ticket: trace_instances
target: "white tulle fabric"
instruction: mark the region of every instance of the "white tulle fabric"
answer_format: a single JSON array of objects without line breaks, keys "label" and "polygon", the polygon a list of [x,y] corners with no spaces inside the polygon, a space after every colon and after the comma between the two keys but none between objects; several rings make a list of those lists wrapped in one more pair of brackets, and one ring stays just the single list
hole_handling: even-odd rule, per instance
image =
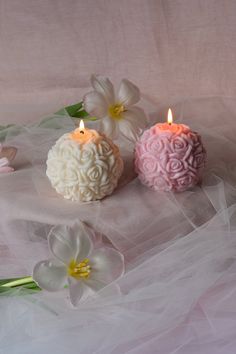
[{"label": "white tulle fabric", "polygon": [[[0,302],[1,319],[0,338],[2,353],[39,354],[45,351],[63,354],[71,349],[77,353],[116,354],[126,353],[133,354],[155,353],[160,354],[222,354],[235,353],[236,341],[235,331],[236,323],[236,130],[235,122],[236,110],[235,99],[213,99],[190,101],[172,107],[178,122],[184,123],[200,133],[208,154],[208,160],[202,185],[178,194],[155,192],[142,185],[134,175],[132,167],[133,146],[121,141],[121,151],[125,164],[125,169],[117,190],[110,196],[102,200],[82,204],[64,200],[52,188],[45,174],[46,168],[45,164],[48,151],[58,138],[73,127],[68,118],[55,118],[38,127],[15,129],[9,130],[7,143],[18,147],[18,153],[15,163],[16,172],[0,176],[0,211],[1,215],[0,236],[0,277],[22,276],[30,274],[36,262],[49,257],[46,236],[53,225],[71,225],[77,218],[96,229],[95,237],[99,237],[105,242],[111,242],[125,256],[126,274],[116,283],[111,284],[80,304],[76,311],[65,305],[66,291],[54,294],[44,292],[18,297],[1,297]],[[151,115],[153,123],[164,117],[168,107]]]}]

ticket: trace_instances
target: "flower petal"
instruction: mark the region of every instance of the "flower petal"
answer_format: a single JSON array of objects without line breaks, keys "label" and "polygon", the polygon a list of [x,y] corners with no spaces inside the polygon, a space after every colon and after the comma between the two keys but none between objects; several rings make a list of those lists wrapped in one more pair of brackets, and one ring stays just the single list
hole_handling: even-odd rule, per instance
[{"label": "flower petal", "polygon": [[13,172],[14,170],[15,169],[11,167],[8,158],[4,157],[0,158],[0,173],[4,173]]},{"label": "flower petal", "polygon": [[147,123],[147,118],[144,111],[139,107],[135,106],[130,108],[125,112],[123,114],[124,119],[128,120],[129,121],[133,124],[139,129],[143,129],[146,127]]},{"label": "flower petal", "polygon": [[9,162],[13,161],[15,157],[17,152],[17,148],[13,147],[6,147],[2,148],[2,149],[0,153],[0,158],[5,157],[7,158]]},{"label": "flower petal", "polygon": [[145,127],[147,122],[146,117],[144,112],[141,108],[137,107],[133,107],[123,113],[123,119],[119,121],[119,128],[121,132],[127,139],[133,141],[131,142],[135,142],[142,131]]},{"label": "flower petal", "polygon": [[108,104],[110,104],[114,103],[114,89],[113,85],[110,80],[106,77],[98,75],[94,75],[94,73],[91,77],[91,83],[94,89],[98,92],[102,94]]},{"label": "flower petal", "polygon": [[106,283],[96,279],[93,279],[91,276],[85,283],[88,288],[89,288],[91,292],[89,293],[91,294],[95,292],[97,292],[101,289],[105,287],[107,285]]},{"label": "flower petal", "polygon": [[89,278],[86,282],[89,287],[88,280],[97,281],[101,283],[107,284],[113,281],[119,277],[124,273],[124,258],[122,254],[113,248],[108,247],[105,247],[94,250],[92,254],[90,259],[91,269],[91,274]]},{"label": "flower petal", "polygon": [[126,106],[126,107],[132,105],[136,103],[140,100],[140,92],[138,87],[128,80],[127,79],[123,79],[120,84],[118,95],[119,102]]},{"label": "flower petal", "polygon": [[81,261],[88,257],[90,257],[89,256],[93,249],[93,245],[91,240],[89,236],[89,233],[87,229],[82,222],[76,223],[75,223],[71,229],[71,233],[73,233],[73,237],[77,239],[77,243],[76,250],[77,248],[76,258],[75,256],[76,261]]},{"label": "flower petal", "polygon": [[82,260],[87,257],[90,253],[92,249],[92,243],[88,235],[88,233],[84,226],[82,222],[76,221],[72,227],[62,225],[56,226],[52,229],[48,236],[49,247],[54,256],[65,264],[68,265],[72,258],[73,259],[78,260]]},{"label": "flower petal", "polygon": [[87,224],[83,223],[82,224],[86,233],[89,237],[92,243],[95,247],[101,243],[102,241],[102,234],[100,232],[96,231],[91,227]]},{"label": "flower petal", "polygon": [[10,166],[9,165],[9,161],[6,157],[2,157],[1,159],[0,157],[0,167]]},{"label": "flower petal", "polygon": [[100,120],[99,125],[99,130],[106,135],[112,139],[116,139],[118,135],[117,128],[117,123],[111,118],[107,116]]},{"label": "flower petal", "polygon": [[7,173],[15,171],[13,170],[15,169],[9,166],[3,166],[5,167],[0,167],[0,173]]},{"label": "flower petal", "polygon": [[63,289],[66,284],[67,276],[67,271],[65,266],[59,263],[54,260],[45,260],[47,261],[42,261],[36,264],[33,271],[33,278],[36,283],[43,289],[47,290],[48,291],[59,291],[57,290]]},{"label": "flower petal", "polygon": [[65,264],[69,264],[70,260],[74,258],[75,258],[77,251],[77,239],[69,226],[63,225],[59,225],[52,228],[48,236],[48,240],[49,248],[52,253],[54,256]]},{"label": "flower petal", "polygon": [[119,129],[122,135],[126,138],[132,142],[136,142],[138,138],[138,131],[137,127],[136,127],[127,120],[121,120],[119,123]]},{"label": "flower petal", "polygon": [[108,108],[108,106],[105,99],[102,94],[96,91],[93,91],[88,93],[84,96],[83,101],[85,111],[91,115],[92,116],[94,116],[98,118],[101,118],[105,116],[107,112]]},{"label": "flower petal", "polygon": [[68,278],[69,288],[69,292],[70,298],[72,305],[76,307],[78,304],[78,303],[85,293],[85,289],[86,290],[83,282],[81,281],[76,280],[72,278]]}]

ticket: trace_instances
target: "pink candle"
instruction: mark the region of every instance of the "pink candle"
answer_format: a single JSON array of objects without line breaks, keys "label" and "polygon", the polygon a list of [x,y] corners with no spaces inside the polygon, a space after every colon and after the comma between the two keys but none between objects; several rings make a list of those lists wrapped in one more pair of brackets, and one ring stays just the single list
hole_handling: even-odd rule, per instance
[{"label": "pink candle", "polygon": [[151,127],[149,130],[145,131],[137,143],[135,149],[135,168],[142,183],[147,186],[155,190],[180,192],[192,187],[201,181],[202,173],[206,160],[206,151],[203,146],[200,135],[196,132],[194,132],[186,125],[173,123],[171,110],[169,108],[168,115],[168,123],[159,123]]}]

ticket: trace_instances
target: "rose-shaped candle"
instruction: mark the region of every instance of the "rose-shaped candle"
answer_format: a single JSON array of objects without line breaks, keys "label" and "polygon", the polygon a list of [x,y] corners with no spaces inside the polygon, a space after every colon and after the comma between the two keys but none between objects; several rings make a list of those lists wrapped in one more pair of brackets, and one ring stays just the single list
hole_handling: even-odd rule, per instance
[{"label": "rose-shaped candle", "polygon": [[56,143],[48,153],[47,165],[47,169],[46,173],[56,191],[67,199],[75,201],[88,201],[101,199],[107,195],[111,194],[116,187],[119,179],[123,171],[123,164],[118,147],[109,139],[104,135],[100,134],[94,130],[84,128],[82,119],[80,126],[73,132],[64,134]]},{"label": "rose-shaped candle", "polygon": [[206,151],[203,146],[200,135],[196,132],[194,132],[186,125],[173,123],[172,113],[169,108],[168,115],[168,123],[159,123],[151,127],[149,130],[145,131],[137,143],[135,149],[135,168],[142,183],[155,190],[181,192],[197,184],[201,181],[202,173],[206,160]]}]

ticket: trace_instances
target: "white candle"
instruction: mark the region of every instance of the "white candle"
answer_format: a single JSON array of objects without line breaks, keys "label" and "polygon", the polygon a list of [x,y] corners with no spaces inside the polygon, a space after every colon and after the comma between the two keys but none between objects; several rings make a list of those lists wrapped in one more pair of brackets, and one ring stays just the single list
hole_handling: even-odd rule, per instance
[{"label": "white candle", "polygon": [[96,130],[93,130],[85,128],[83,120],[81,120],[80,123],[79,128],[75,129],[71,134],[70,132],[70,137],[71,139],[76,141],[81,144],[87,143],[93,139],[93,138],[97,138],[99,134],[98,133]]},{"label": "white candle", "polygon": [[47,165],[47,169],[46,173],[56,191],[65,198],[75,201],[88,201],[101,199],[113,192],[123,171],[123,164],[118,147],[109,139],[104,135],[100,134],[95,130],[85,128],[81,120],[80,127],[70,133],[64,134],[56,143],[48,153]]}]

